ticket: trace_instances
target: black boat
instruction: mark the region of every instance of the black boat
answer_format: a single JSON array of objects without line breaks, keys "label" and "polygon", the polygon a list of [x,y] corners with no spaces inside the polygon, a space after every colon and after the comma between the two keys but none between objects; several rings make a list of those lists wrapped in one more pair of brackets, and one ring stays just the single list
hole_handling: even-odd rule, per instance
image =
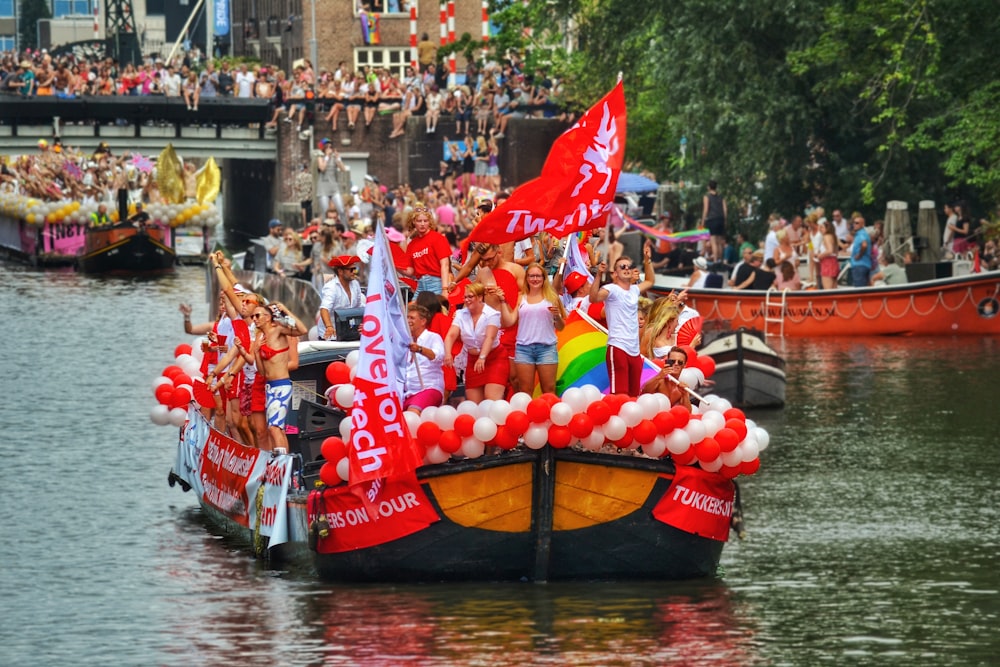
[{"label": "black boat", "polygon": [[759,331],[740,328],[733,331],[721,332],[699,351],[699,356],[709,355],[717,364],[712,379],[715,383],[712,392],[730,401],[734,406],[742,408],[771,408],[784,406],[786,390],[785,360],[772,348],[766,344],[764,337]]},{"label": "black boat", "polygon": [[172,271],[177,263],[176,253],[173,247],[171,228],[151,224],[137,227],[130,223],[121,223],[114,225],[87,229],[84,250],[78,261],[79,270],[88,273],[126,274],[157,274]]}]

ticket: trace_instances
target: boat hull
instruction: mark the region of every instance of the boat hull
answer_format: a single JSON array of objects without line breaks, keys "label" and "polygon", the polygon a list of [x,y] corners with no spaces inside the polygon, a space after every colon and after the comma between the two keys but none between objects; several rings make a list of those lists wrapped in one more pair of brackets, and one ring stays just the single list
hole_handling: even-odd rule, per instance
[{"label": "boat hull", "polygon": [[172,271],[176,264],[176,255],[171,245],[171,235],[169,230],[153,226],[140,230],[130,225],[117,225],[113,227],[88,230],[85,251],[79,261],[79,270],[90,273],[127,274],[156,274]]},{"label": "boat hull", "polygon": [[734,406],[742,408],[771,408],[784,406],[786,394],[785,361],[759,337],[750,332],[740,329],[725,334],[710,342],[699,354],[711,357],[715,362],[715,371],[712,377],[714,383],[711,392],[729,400]]},{"label": "boat hull", "polygon": [[733,328],[744,327],[792,337],[879,335],[976,335],[1000,333],[1000,271],[893,286],[786,292],[783,307],[781,293],[745,290],[690,289],[688,302],[707,320],[719,319],[730,322]]}]

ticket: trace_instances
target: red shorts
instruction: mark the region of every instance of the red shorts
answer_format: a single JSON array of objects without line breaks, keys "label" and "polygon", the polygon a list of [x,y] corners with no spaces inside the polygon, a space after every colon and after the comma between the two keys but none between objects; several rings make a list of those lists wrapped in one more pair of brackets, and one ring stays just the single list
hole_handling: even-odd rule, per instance
[{"label": "red shorts", "polygon": [[820,275],[824,277],[837,277],[840,272],[840,267],[838,259],[832,256],[822,257],[820,261]]},{"label": "red shorts", "polygon": [[614,346],[607,346],[606,359],[609,373],[610,393],[615,394],[627,394],[633,397],[639,396],[641,384],[641,376],[643,365],[642,357],[638,355],[634,356],[628,354],[623,350]]},{"label": "red shorts", "polygon": [[266,408],[265,388],[266,382],[262,373],[258,372],[251,387],[250,398],[250,406],[251,412],[265,412]]},{"label": "red shorts", "polygon": [[251,401],[253,381],[246,381],[244,378],[239,387],[239,410],[241,415],[245,416],[249,416],[252,411]]},{"label": "red shorts", "polygon": [[500,345],[487,356],[483,373],[477,373],[474,369],[476,358],[472,358],[468,360],[465,376],[465,386],[473,388],[482,387],[488,384],[494,384],[507,385],[509,376],[509,360],[507,347]]}]

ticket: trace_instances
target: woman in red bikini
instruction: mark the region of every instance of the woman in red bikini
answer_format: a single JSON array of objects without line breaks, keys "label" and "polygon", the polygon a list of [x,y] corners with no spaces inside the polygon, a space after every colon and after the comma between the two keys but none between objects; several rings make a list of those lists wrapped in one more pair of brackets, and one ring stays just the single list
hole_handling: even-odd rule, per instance
[{"label": "woman in red bikini", "polygon": [[273,303],[255,308],[252,318],[260,331],[255,347],[256,362],[258,373],[262,372],[266,380],[265,387],[266,415],[272,450],[278,453],[287,453],[288,445],[284,429],[292,394],[292,384],[289,378],[290,346],[295,342],[295,337],[306,335],[309,330],[280,303]]}]

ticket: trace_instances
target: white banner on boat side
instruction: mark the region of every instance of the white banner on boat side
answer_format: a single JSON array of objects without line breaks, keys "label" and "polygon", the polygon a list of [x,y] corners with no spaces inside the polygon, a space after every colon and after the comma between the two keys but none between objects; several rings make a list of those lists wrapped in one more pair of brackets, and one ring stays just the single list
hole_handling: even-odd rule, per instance
[{"label": "white banner on boat side", "polygon": [[270,537],[268,544],[269,548],[288,542],[288,526],[287,493],[292,478],[293,460],[292,455],[281,455],[270,459],[267,463],[264,474],[264,485],[263,498],[260,521],[260,534]]}]

